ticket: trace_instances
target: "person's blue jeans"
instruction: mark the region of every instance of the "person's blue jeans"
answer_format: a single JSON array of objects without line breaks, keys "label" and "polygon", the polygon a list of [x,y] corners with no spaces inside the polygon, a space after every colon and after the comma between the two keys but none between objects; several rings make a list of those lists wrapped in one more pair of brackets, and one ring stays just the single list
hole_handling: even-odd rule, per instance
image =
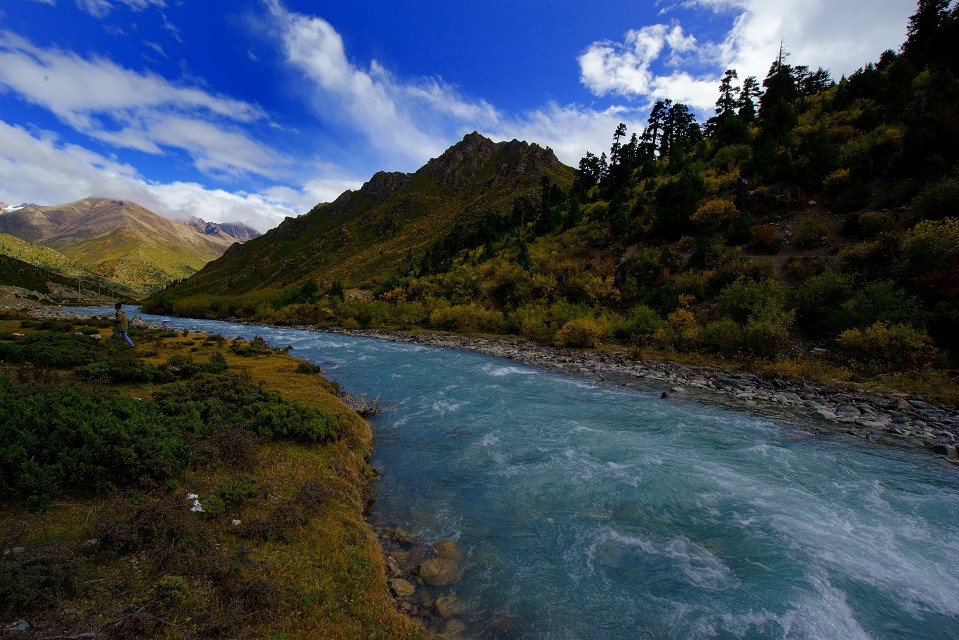
[{"label": "person's blue jeans", "polygon": [[131,347],[135,346],[131,339],[128,336],[126,331],[121,331],[120,335],[127,344]]}]

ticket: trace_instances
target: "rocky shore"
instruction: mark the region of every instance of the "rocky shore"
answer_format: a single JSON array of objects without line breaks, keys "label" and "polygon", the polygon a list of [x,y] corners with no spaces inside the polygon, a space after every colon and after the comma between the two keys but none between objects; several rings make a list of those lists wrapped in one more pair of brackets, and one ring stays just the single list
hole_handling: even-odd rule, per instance
[{"label": "rocky shore", "polygon": [[465,350],[511,359],[548,370],[583,376],[596,381],[647,389],[657,393],[667,402],[689,398],[737,409],[745,409],[789,420],[806,432],[831,433],[838,431],[876,443],[922,449],[959,464],[959,408],[928,403],[923,397],[901,393],[876,393],[851,387],[828,387],[800,381],[763,378],[757,375],[732,372],[714,368],[682,365],[670,362],[636,360],[615,352],[564,349],[529,341],[483,337],[366,330],[342,330],[341,333]]}]

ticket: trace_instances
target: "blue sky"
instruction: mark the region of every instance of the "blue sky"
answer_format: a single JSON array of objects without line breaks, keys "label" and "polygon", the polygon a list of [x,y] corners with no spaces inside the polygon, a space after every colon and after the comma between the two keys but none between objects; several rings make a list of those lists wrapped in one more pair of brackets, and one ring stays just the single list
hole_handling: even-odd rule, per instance
[{"label": "blue sky", "polygon": [[656,98],[687,102],[703,119],[710,115],[725,68],[763,79],[783,40],[793,63],[827,68],[838,79],[902,44],[914,0],[691,0],[628,2],[621,0],[487,0],[478,4],[440,0],[325,2],[301,0],[5,0],[0,6],[0,203],[60,204],[92,195],[134,200],[170,218],[197,216],[209,221],[242,221],[262,231],[365,182],[376,170],[413,171],[473,130],[497,140],[520,139],[551,147],[563,162],[575,166],[586,151],[603,152],[619,121],[639,132]]}]

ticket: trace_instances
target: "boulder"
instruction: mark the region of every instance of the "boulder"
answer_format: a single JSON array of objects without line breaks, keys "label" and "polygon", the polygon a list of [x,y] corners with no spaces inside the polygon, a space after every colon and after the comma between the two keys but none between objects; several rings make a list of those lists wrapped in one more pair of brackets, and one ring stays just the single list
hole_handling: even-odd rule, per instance
[{"label": "boulder", "polygon": [[464,630],[465,631],[466,627],[462,622],[454,618],[447,621],[443,627],[442,632],[444,636],[451,638],[459,638]]},{"label": "boulder", "polygon": [[441,618],[448,619],[456,617],[464,612],[464,607],[462,603],[454,593],[449,595],[439,596],[436,600],[433,606],[436,612]]},{"label": "boulder", "polygon": [[451,540],[445,539],[437,542],[433,546],[437,554],[441,558],[459,559],[461,555],[461,551],[456,543]]},{"label": "boulder", "polygon": [[388,583],[393,593],[399,598],[404,598],[412,595],[415,591],[414,585],[408,581],[402,578],[393,578],[388,581]]},{"label": "boulder", "polygon": [[434,586],[440,586],[449,584],[457,579],[458,569],[456,559],[439,557],[427,560],[417,566],[417,573],[424,583]]}]

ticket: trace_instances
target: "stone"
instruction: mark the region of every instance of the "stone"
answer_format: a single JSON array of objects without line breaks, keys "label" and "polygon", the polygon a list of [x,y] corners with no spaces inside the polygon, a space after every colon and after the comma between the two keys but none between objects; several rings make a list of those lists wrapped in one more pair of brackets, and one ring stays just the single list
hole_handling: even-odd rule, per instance
[{"label": "stone", "polygon": [[398,562],[394,557],[387,555],[385,561],[388,572],[391,577],[398,577],[402,575],[402,571],[400,566]]},{"label": "stone", "polygon": [[442,586],[454,582],[457,578],[458,568],[455,559],[438,557],[427,560],[418,565],[417,569],[417,573],[424,583],[433,586]]},{"label": "stone", "polygon": [[413,594],[416,590],[414,585],[407,580],[400,578],[393,578],[388,581],[391,591],[399,598],[404,598]]},{"label": "stone", "polygon": [[449,620],[444,624],[442,632],[445,635],[451,638],[458,638],[466,628],[465,624],[455,618]]},{"label": "stone", "polygon": [[854,405],[848,404],[844,404],[836,407],[834,413],[840,420],[847,419],[855,419],[860,417],[861,413]]},{"label": "stone", "polygon": [[434,611],[442,618],[449,619],[461,614],[465,611],[462,603],[455,594],[451,594],[438,597],[433,605]]},{"label": "stone", "polygon": [[433,545],[437,555],[441,558],[447,558],[458,559],[461,555],[461,551],[456,543],[451,540],[445,539],[439,541]]}]

